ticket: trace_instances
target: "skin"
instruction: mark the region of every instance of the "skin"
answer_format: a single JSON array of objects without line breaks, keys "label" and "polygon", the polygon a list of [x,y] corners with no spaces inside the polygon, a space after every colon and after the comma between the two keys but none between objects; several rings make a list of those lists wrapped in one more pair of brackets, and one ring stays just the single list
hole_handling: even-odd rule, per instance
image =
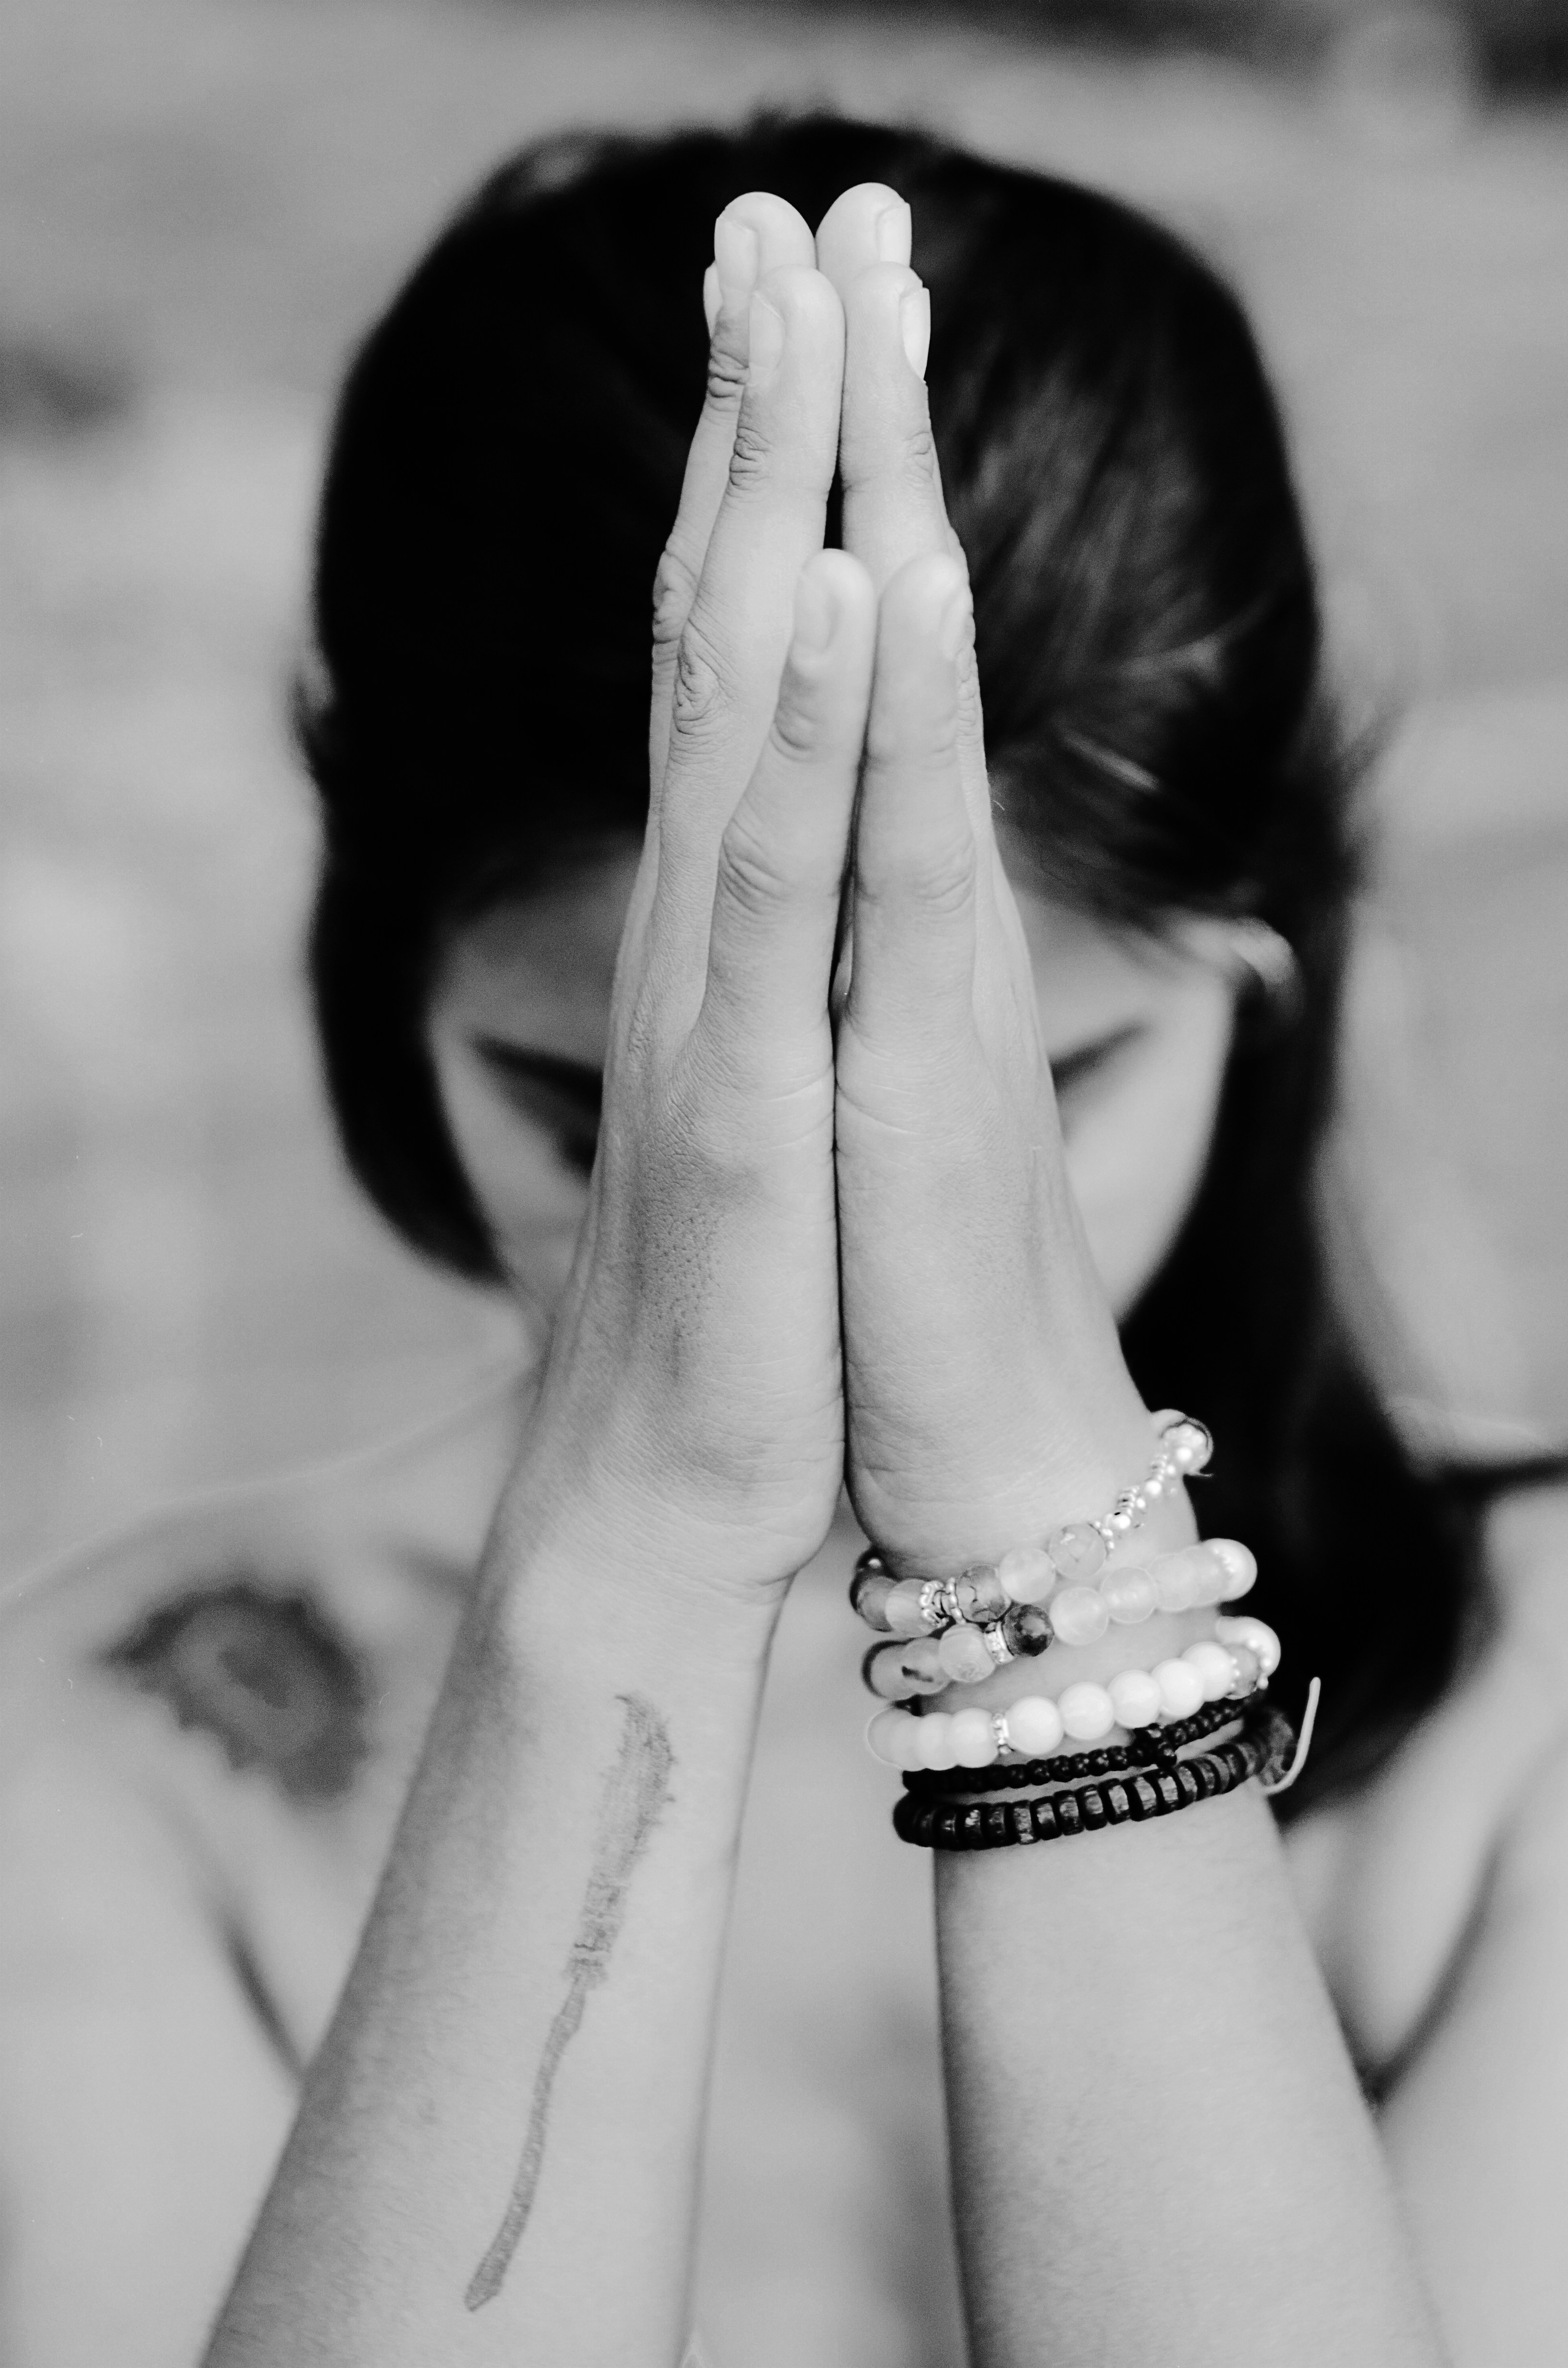
[{"label": "skin", "polygon": [[[790,2298],[717,2314],[736,2360],[780,2328],[786,2356],[892,2363],[919,2339],[850,2305],[819,2343],[798,2258],[864,2281],[867,2190],[893,2192],[918,2135],[889,2117],[880,2180],[835,2133],[887,2022],[917,2029],[925,1869],[879,1830],[886,1791],[859,1752],[837,1589],[849,1552],[839,1493],[915,1567],[942,1568],[1076,1512],[1148,1453],[1110,1320],[1167,1242],[1199,1167],[1232,1004],[1226,948],[1199,937],[1155,962],[1047,909],[991,839],[960,575],[920,452],[921,393],[898,330],[908,275],[885,243],[892,192],[864,190],[812,236],[775,199],[743,199],[720,222],[714,381],[659,598],[651,836],[631,880],[612,850],[529,910],[495,916],[452,950],[431,1021],[453,1121],[524,1286],[555,1312],[550,1353],[473,1588],[457,1579],[478,1536],[430,1509],[429,1462],[394,1457],[316,1508],[314,1546],[387,1714],[376,1787],[304,1816],[259,1778],[220,1793],[147,1701],[104,1735],[69,1681],[17,1741],[0,1803],[0,1871],[28,1941],[1,1958],[5,2162],[30,2211],[9,2228],[8,2357],[187,2358],[285,2133],[288,2140],[209,2354],[211,2361],[677,2360],[687,2337],[706,2081],[748,1770],[757,1770],[733,1958],[739,2031],[724,2046],[709,2223],[733,2249],[728,2146],[769,2176],[770,2134],[802,2132],[806,2216],[776,2228]],[[1553,1588],[1540,1577],[1528,1621],[1419,1737],[1414,1765],[1320,1839],[1305,1875],[1316,1961],[1263,1805],[1242,1794],[1153,1827],[935,1871],[958,2241],[976,2366],[1181,2354],[1209,2361],[1435,2362],[1440,2356],[1394,2197],[1416,2227],[1453,2357],[1488,2361],[1496,2331],[1551,2324],[1552,2250],[1525,2208],[1486,2218],[1491,2189],[1544,2195],[1561,1973],[1561,1847],[1540,1774],[1562,1725],[1541,1675]],[[517,1099],[519,1061],[606,1066],[603,1138],[586,1197],[567,1155],[583,1117]],[[1412,2046],[1381,2146],[1352,2077],[1317,1962],[1387,2055]],[[304,2083],[267,2046],[214,1930],[214,1894],[248,1941]],[[355,1588],[348,1543],[417,1531],[421,1581]],[[176,2247],[144,2244],[125,2198],[190,2166]],[[863,750],[850,982],[831,994],[839,894]],[[813,555],[829,474],[844,458],[849,553]],[[756,282],[787,329],[778,365],[747,372]],[[795,1983],[792,2011],[745,2022],[760,1958]],[[1454,1770],[1485,1770],[1467,1851],[1453,1850]],[[1455,1864],[1443,1926],[1402,1875]],[[149,1609],[169,1579],[167,1542],[119,1589]],[[1140,1145],[1169,1168],[1155,1197],[1117,1183]],[[1202,1631],[1192,1613],[1140,1632],[1140,1660]],[[1505,1914],[1463,1947],[1487,1865]],[[138,2297],[121,2327],[79,2315],[107,2293]],[[826,2042],[846,2066],[813,2122]],[[1429,1918],[1415,1971],[1401,1949],[1414,1908]],[[1514,1542],[1518,1567],[1551,1572],[1540,1540]],[[262,1563],[280,1573],[294,1556],[281,1526]],[[483,1456],[455,1494],[484,1503]],[[739,403],[747,469],[729,472]]]},{"label": "skin", "polygon": [[[596,1137],[590,1090],[603,1075],[615,957],[631,891],[637,855],[633,849],[598,852],[540,896],[496,910],[465,930],[449,950],[434,989],[428,1030],[453,1137],[519,1292],[546,1315],[558,1305],[585,1212],[588,1183],[581,1164]],[[1045,1049],[1054,1077],[1068,1174],[1107,1302],[1121,1318],[1164,1260],[1201,1175],[1231,1031],[1237,970],[1221,926],[1189,923],[1167,942],[1123,938],[1050,902],[1030,885],[1026,849],[1011,865]]]}]

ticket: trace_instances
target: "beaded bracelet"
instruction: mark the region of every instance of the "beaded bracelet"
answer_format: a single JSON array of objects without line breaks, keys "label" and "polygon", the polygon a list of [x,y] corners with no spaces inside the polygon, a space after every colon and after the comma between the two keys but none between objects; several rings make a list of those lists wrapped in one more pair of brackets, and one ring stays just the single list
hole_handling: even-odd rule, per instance
[{"label": "beaded bracelet", "polygon": [[[1096,1640],[1113,1624],[1137,1625],[1157,1611],[1175,1611],[1236,1600],[1250,1589],[1256,1577],[1256,1559],[1240,1541],[1217,1538],[1159,1556],[1148,1565],[1110,1569],[1095,1584],[1074,1582],[1060,1588],[1048,1605],[1014,1604],[987,1624],[978,1624],[980,1616],[951,1622],[938,1632],[912,1634],[869,1647],[862,1668],[868,1689],[892,1701],[977,1681],[1019,1656],[1038,1656],[1054,1641],[1074,1646]],[[925,1582],[923,1592],[938,1584],[964,1590],[975,1574],[967,1574],[956,1582]]]},{"label": "beaded bracelet", "polygon": [[901,1642],[869,1649],[862,1671],[869,1689],[893,1702],[982,1679],[1017,1657],[1041,1654],[1052,1641],[1081,1645],[1106,1633],[1110,1623],[1135,1624],[1155,1612],[1235,1600],[1249,1589],[1256,1576],[1256,1560],[1239,1541],[1218,1539],[1160,1556],[1147,1567],[1105,1568],[1108,1556],[1145,1519],[1151,1503],[1185,1476],[1200,1472],[1210,1459],[1213,1444],[1205,1426],[1169,1408],[1153,1417],[1160,1450],[1142,1486],[1122,1492],[1110,1513],[1096,1520],[1067,1523],[1042,1544],[1013,1548],[995,1564],[974,1565],[952,1578],[897,1579],[874,1546],[860,1555],[850,1587],[850,1604],[868,1625]]},{"label": "beaded bracelet", "polygon": [[1243,1711],[1236,1699],[1222,1698],[1206,1703],[1187,1719],[1142,1730],[1130,1742],[1022,1761],[996,1763],[988,1768],[913,1769],[904,1771],[904,1788],[910,1793],[948,1797],[980,1793],[1036,1789],[1072,1779],[1101,1777],[1173,1764],[1181,1748],[1236,1722]]},{"label": "beaded bracelet", "polygon": [[1066,1738],[1096,1743],[1118,1726],[1131,1730],[1190,1716],[1205,1700],[1243,1699],[1278,1668],[1281,1648],[1275,1632],[1259,1620],[1244,1616],[1217,1620],[1215,1637],[1198,1641],[1149,1670],[1129,1668],[1110,1678],[1104,1686],[1087,1680],[1066,1686],[1056,1699],[1030,1694],[995,1711],[977,1707],[917,1714],[895,1708],[880,1713],[870,1720],[866,1739],[875,1757],[902,1769],[988,1766],[1010,1751],[1027,1759],[1046,1758]]},{"label": "beaded bracelet", "polygon": [[1142,1484],[1119,1493],[1109,1514],[1061,1526],[1042,1543],[1012,1548],[996,1565],[975,1565],[952,1578],[897,1580],[874,1547],[860,1557],[850,1590],[852,1607],[873,1628],[904,1635],[931,1633],[958,1621],[988,1623],[1001,1618],[1010,1604],[1040,1603],[1061,1584],[1093,1579],[1118,1546],[1142,1523],[1151,1507],[1174,1483],[1202,1471],[1212,1456],[1212,1439],[1204,1425],[1172,1408],[1152,1417],[1160,1449]]},{"label": "beaded bracelet", "polygon": [[899,1839],[919,1847],[950,1850],[983,1850],[1065,1838],[1118,1824],[1151,1820],[1232,1792],[1256,1775],[1274,1776],[1288,1765],[1295,1739],[1288,1720],[1270,1705],[1260,1702],[1244,1712],[1243,1733],[1211,1751],[1176,1761],[1174,1767],[1041,1794],[1031,1800],[965,1803],[925,1799],[906,1791],[893,1806],[892,1822]]}]

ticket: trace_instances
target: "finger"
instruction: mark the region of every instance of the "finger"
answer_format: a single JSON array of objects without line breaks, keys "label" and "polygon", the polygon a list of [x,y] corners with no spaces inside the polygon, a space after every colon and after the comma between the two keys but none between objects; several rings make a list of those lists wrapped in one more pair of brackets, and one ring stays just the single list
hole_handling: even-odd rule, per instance
[{"label": "finger", "polygon": [[908,203],[887,184],[862,183],[842,193],[818,225],[815,241],[817,265],[840,290],[841,298],[859,272],[878,261],[908,266],[911,258],[912,222]]},{"label": "finger", "polygon": [[794,633],[774,716],[756,770],[722,835],[718,860],[705,991],[697,1033],[732,1073],[756,1076],[760,1061],[778,1093],[821,1071],[827,1024],[827,995],[870,689],[876,625],[876,599],[864,568],[839,550],[820,552],[801,575],[796,595]]},{"label": "finger", "polygon": [[840,454],[844,498],[845,542],[867,565],[880,589],[907,560],[934,551],[961,557],[948,520],[925,382],[930,332],[929,297],[908,265],[878,260],[839,284],[846,319],[846,366]]},{"label": "finger", "polygon": [[729,471],[734,434],[746,373],[750,300],[760,279],[780,268],[812,266],[815,249],[809,227],[792,205],[769,192],[749,192],[731,201],[715,223],[714,259],[704,280],[703,298],[710,340],[706,398],[689,451],[677,514],[655,576],[653,602],[653,690],[650,736],[653,779],[662,774],[667,748],[670,694],[679,638],[686,622]]},{"label": "finger", "polygon": [[658,901],[707,930],[719,838],[766,740],[791,634],[796,587],[806,563],[821,549],[827,496],[835,469],[843,351],[842,313],[831,284],[813,269],[790,268],[771,275],[752,298],[748,371],[727,480],[678,651],[671,700],[669,752],[656,803],[660,855]]},{"label": "finger", "polygon": [[979,862],[960,757],[960,662],[973,631],[971,600],[962,569],[944,553],[912,560],[888,585],[882,594],[854,856],[853,960],[845,1016],[863,1042],[940,1058],[972,1036]]},{"label": "finger", "polygon": [[[864,184],[843,194],[817,228],[819,264],[835,280],[846,310],[846,379],[842,402],[841,447],[845,546],[860,557],[880,586],[914,557],[938,551],[964,564],[963,551],[948,518],[925,381],[930,333],[929,297],[908,265],[910,222],[908,206],[883,184]],[[978,673],[970,651],[960,664],[960,749],[972,825],[983,841],[990,836],[991,819]]]}]

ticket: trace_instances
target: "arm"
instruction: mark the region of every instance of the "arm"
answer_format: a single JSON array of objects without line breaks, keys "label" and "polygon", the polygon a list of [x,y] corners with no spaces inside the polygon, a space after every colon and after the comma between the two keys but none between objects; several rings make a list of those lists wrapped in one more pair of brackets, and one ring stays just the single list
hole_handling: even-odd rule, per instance
[{"label": "arm", "polygon": [[[954,1571],[1107,1503],[1146,1467],[1149,1433],[1073,1210],[1016,911],[993,837],[962,572],[942,507],[918,368],[918,286],[867,228],[892,193],[868,189],[842,199],[819,231],[819,253],[845,298],[848,346],[841,446],[846,539],[881,587],[881,628],[857,840],[853,972],[838,1041],[840,1221],[850,1486],[867,1532],[909,1573]],[[937,1868],[937,1907],[958,2230],[977,2368],[1174,2357],[1208,2363],[1434,2363],[1439,2356],[1388,2177],[1287,1889],[1265,1806],[1251,1789],[1155,1825],[951,1861]],[[1191,1611],[995,1674],[964,1697],[986,1704],[1153,1662],[1212,1626],[1212,1614]],[[1178,1490],[1150,1517],[1152,1545],[1185,1543],[1192,1520]]]},{"label": "arm", "polygon": [[800,218],[773,199],[744,199],[722,219],[712,386],[658,595],[651,826],[617,974],[603,1126],[585,1227],[522,1461],[508,1487],[362,1948],[210,2354],[210,2366],[542,2361],[667,2367],[680,2352],[714,1994],[756,1706],[771,1628],[789,1577],[819,1546],[835,1508],[842,1459],[827,986],[869,686],[873,599],[861,570],[820,546],[836,437],[843,321]]}]

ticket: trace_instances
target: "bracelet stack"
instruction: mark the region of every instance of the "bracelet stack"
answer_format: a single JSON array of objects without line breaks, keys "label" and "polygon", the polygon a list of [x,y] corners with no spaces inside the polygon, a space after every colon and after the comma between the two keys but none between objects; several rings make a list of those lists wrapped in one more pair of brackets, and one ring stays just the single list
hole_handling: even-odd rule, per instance
[{"label": "bracelet stack", "polygon": [[[1153,1502],[1209,1463],[1213,1445],[1205,1426],[1172,1409],[1153,1417],[1159,1450],[1142,1483],[1121,1493],[1107,1515],[1062,1526],[1048,1538],[946,1578],[899,1579],[873,1546],[859,1557],[849,1594],[853,1608],[883,1639],[866,1655],[864,1681],[890,1705],[872,1718],[867,1739],[877,1758],[904,1771],[906,1790],[893,1816],[901,1838],[925,1847],[968,1850],[1043,1839],[1171,1813],[1285,1763],[1293,1739],[1286,1721],[1258,1698],[1280,1660],[1279,1638],[1262,1622],[1244,1615],[1218,1617],[1214,1634],[1154,1666],[1066,1685],[1055,1698],[1029,1694],[1000,1710],[928,1711],[921,1698],[983,1679],[1019,1656],[1092,1643],[1115,1624],[1132,1626],[1155,1613],[1235,1601],[1255,1583],[1256,1560],[1240,1542],[1220,1538],[1156,1557],[1145,1566],[1111,1566],[1111,1556],[1142,1523]],[[1131,1739],[1096,1750],[1062,1754],[1064,1740],[1096,1745],[1119,1728]],[[1037,1796],[991,1804],[953,1797],[1006,1790]],[[1179,1754],[1226,1728],[1235,1729],[1210,1750]]]}]

